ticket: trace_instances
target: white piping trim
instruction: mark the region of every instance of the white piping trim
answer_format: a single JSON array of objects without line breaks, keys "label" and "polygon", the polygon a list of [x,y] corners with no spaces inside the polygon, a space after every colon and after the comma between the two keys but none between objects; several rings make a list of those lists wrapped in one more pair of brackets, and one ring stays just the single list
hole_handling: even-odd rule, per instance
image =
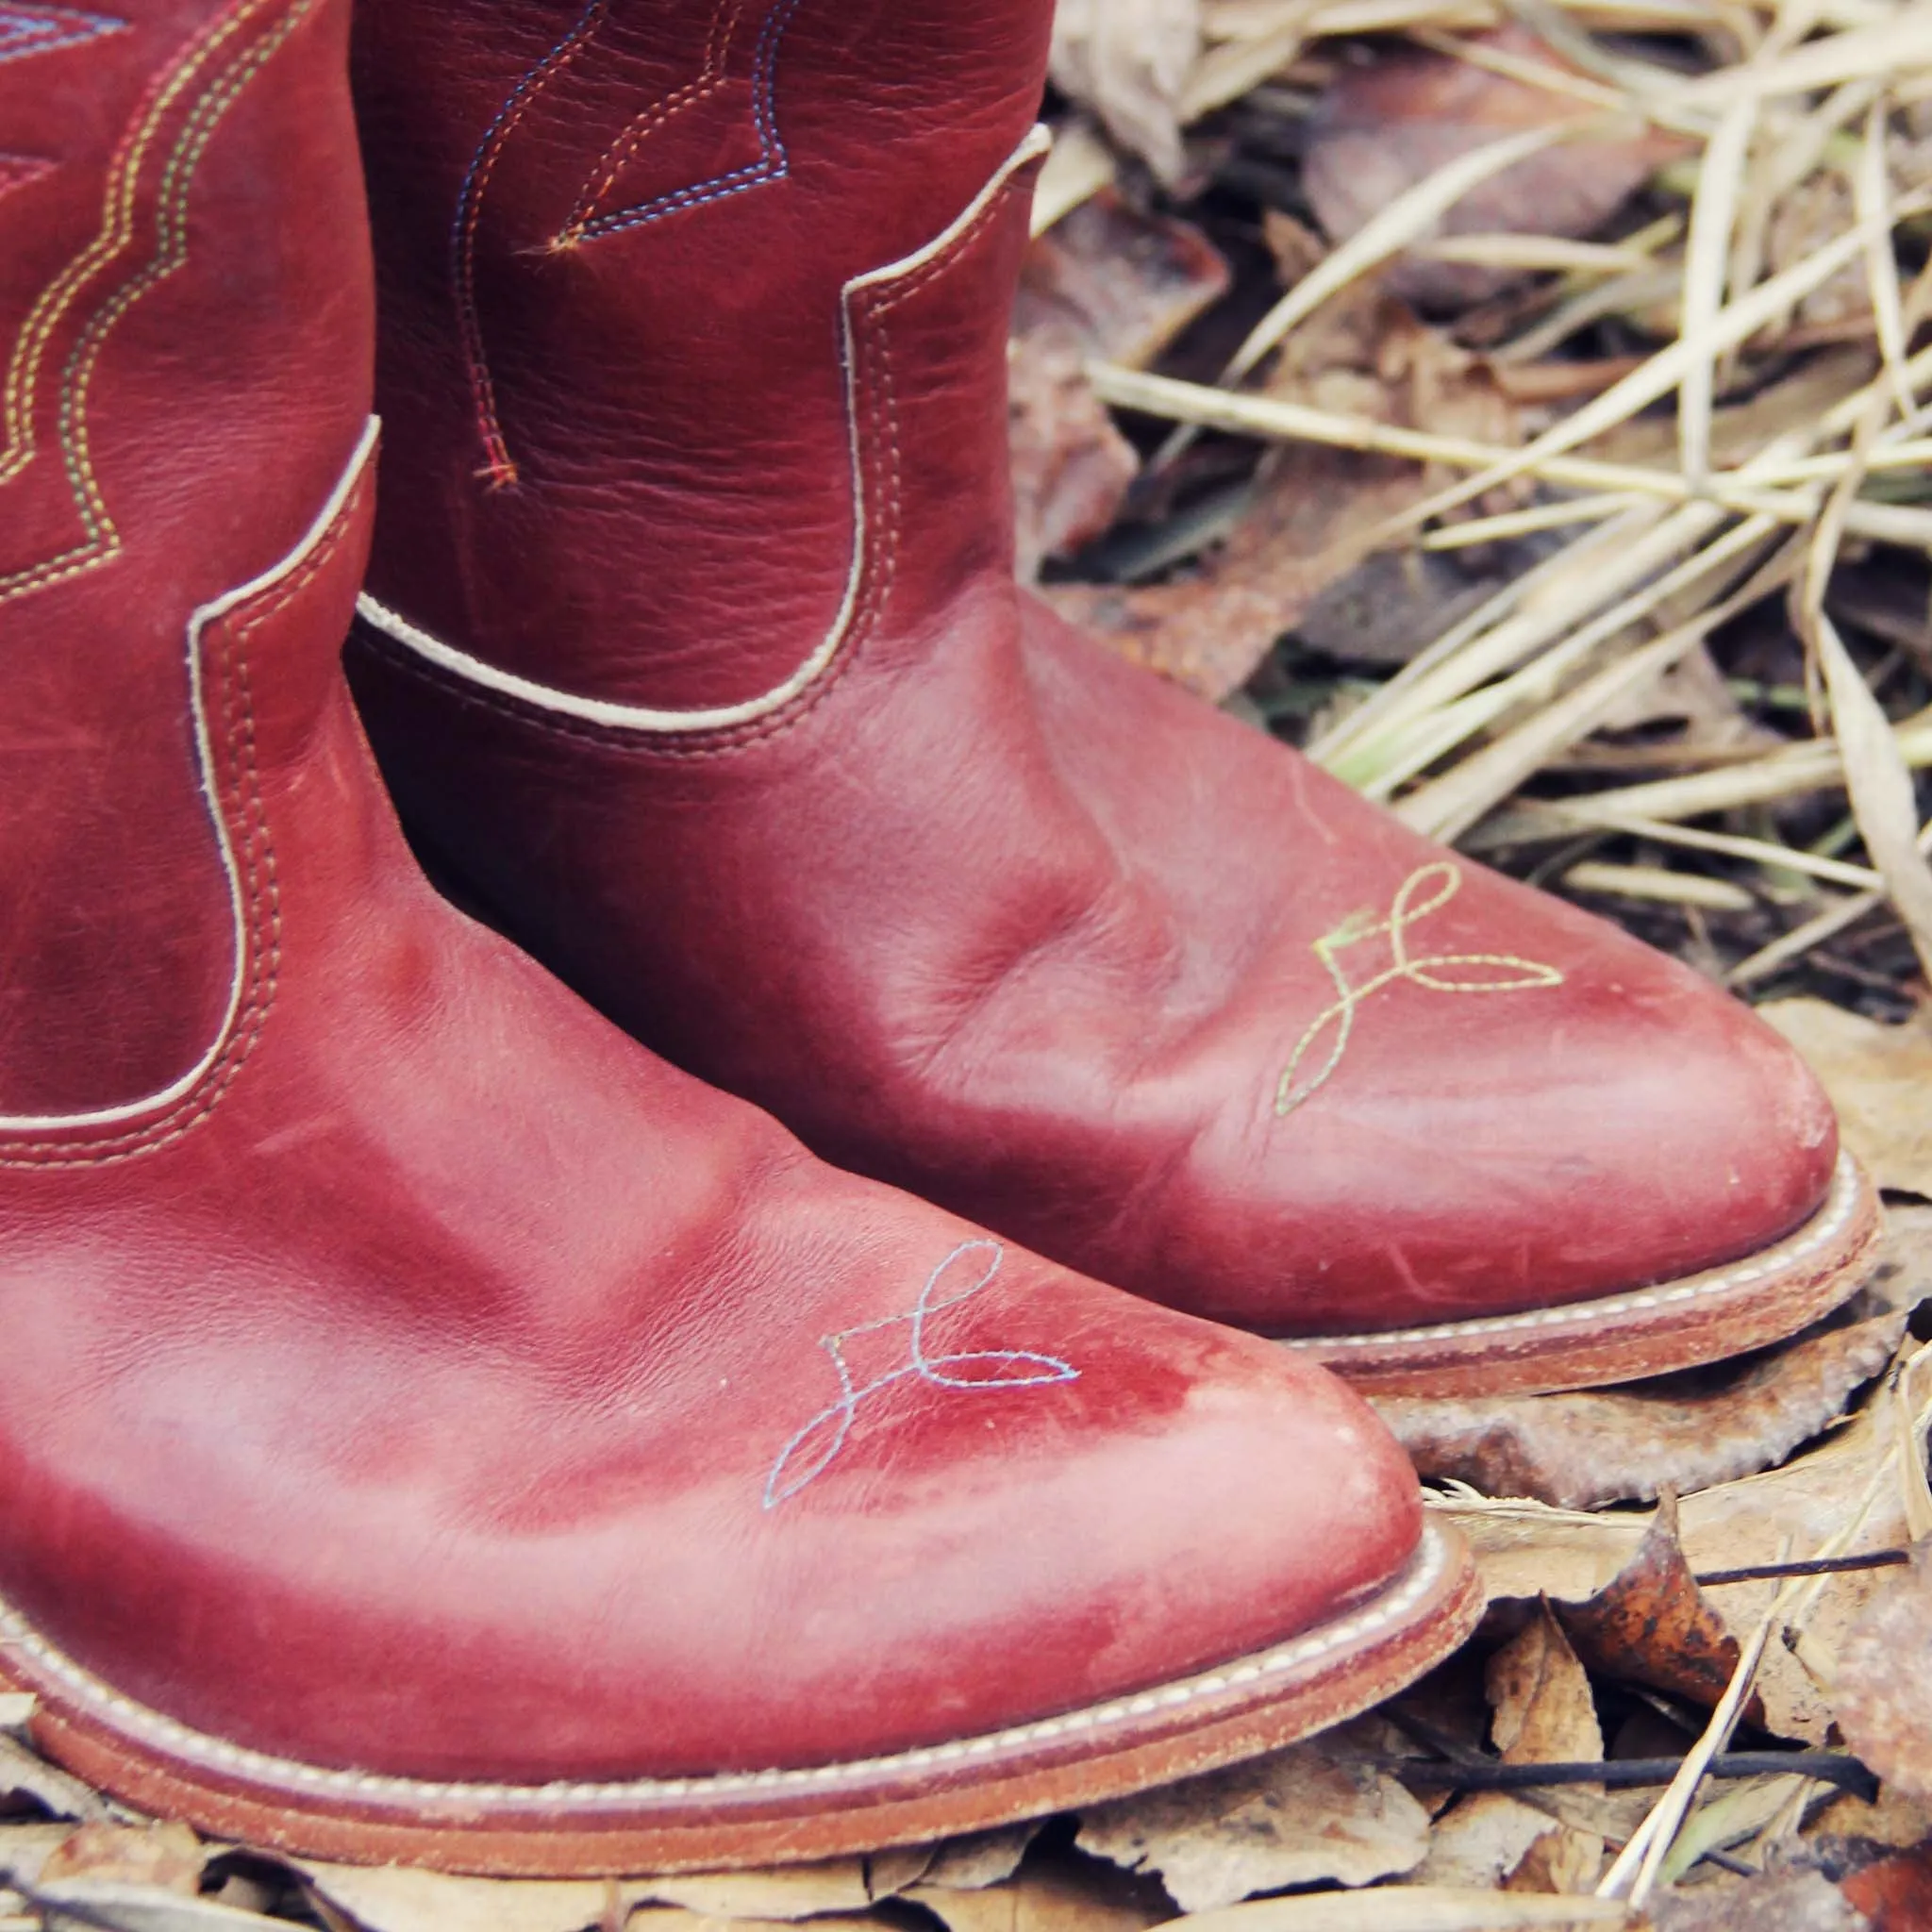
[{"label": "white piping trim", "polygon": [[1400,1330],[1287,1339],[1281,1345],[1300,1351],[1372,1351],[1399,1349],[1416,1344],[1585,1324],[1698,1300],[1753,1286],[1799,1263],[1840,1236],[1862,1197],[1861,1173],[1848,1153],[1840,1153],[1831,1191],[1809,1224],[1745,1262],[1709,1271],[1650,1289],[1516,1314]]},{"label": "white piping trim", "polygon": [[293,549],[262,575],[196,608],[187,624],[186,651],[200,791],[212,826],[228,884],[233,925],[233,974],[226,1009],[210,1044],[192,1068],[163,1089],[135,1101],[74,1114],[0,1115],[0,1134],[91,1127],[124,1123],[166,1108],[186,1095],[206,1076],[226,1048],[241,1009],[248,963],[247,908],[242,876],[217,792],[213,747],[206,709],[201,644],[206,628],[239,606],[256,598],[300,569],[323,541],[370,462],[378,439],[378,424],[373,416],[366,424],[353,456],[319,515]]},{"label": "white piping trim", "polygon": [[15,1652],[85,1717],[155,1752],[210,1774],[358,1801],[388,1801],[411,1808],[491,1806],[554,1811],[575,1806],[620,1806],[672,1799],[705,1801],[730,1794],[854,1784],[1008,1754],[1198,1703],[1316,1663],[1401,1624],[1441,1583],[1449,1563],[1450,1541],[1434,1524],[1425,1522],[1420,1542],[1401,1574],[1366,1606],[1276,1648],[1197,1675],[1072,1712],[963,1740],[842,1763],[663,1779],[534,1786],[424,1781],[408,1777],[326,1769],[239,1746],[192,1729],[125,1697],[67,1657],[0,1601],[0,1652]]},{"label": "white piping trim", "polygon": [[853,558],[841,608],[823,641],[789,677],[761,695],[734,705],[687,709],[664,709],[584,697],[519,676],[447,644],[369,594],[358,598],[358,613],[373,627],[450,674],[541,709],[608,727],[660,734],[705,733],[755,722],[781,708],[808,690],[836,659],[850,631],[865,575],[870,530],[860,431],[853,304],[858,295],[913,275],[942,255],[978,222],[1016,172],[1048,151],[1052,139],[1044,127],[1035,126],[963,212],[946,229],[912,255],[848,280],[841,292],[845,395],[855,505]]}]

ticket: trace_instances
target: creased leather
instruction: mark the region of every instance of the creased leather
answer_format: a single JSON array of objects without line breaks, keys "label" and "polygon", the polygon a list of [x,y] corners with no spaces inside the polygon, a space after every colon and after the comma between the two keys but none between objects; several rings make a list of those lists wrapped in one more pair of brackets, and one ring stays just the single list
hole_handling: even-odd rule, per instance
[{"label": "creased leather", "polygon": [[[263,58],[170,108],[208,135],[183,214],[187,259],[108,333],[97,363],[92,448],[119,541],[96,564],[0,602],[9,698],[0,740],[0,906],[8,909],[0,1126],[0,1600],[113,1689],[214,1737],[333,1769],[534,1784],[825,1764],[982,1731],[1156,1683],[1294,1634],[1392,1575],[1417,1545],[1420,1507],[1407,1464],[1361,1404],[1324,1373],[1068,1274],[925,1205],[819,1165],[772,1119],[646,1055],[525,958],[436,896],[407,854],[338,669],[374,511],[368,465],[326,511],[364,426],[371,315],[339,0],[139,0],[98,34],[10,53],[7,24],[45,10],[0,3],[0,113],[55,164],[0,200],[0,309],[13,330],[87,242],[111,158],[196,41],[230,27]],[[42,453],[0,537],[9,570],[74,532]]]},{"label": "creased leather", "polygon": [[[1045,0],[901,8],[804,0],[778,52],[775,109],[791,158],[788,178],[543,257],[530,252],[611,121],[666,99],[690,74],[708,5],[618,5],[504,163],[478,286],[517,480],[478,481],[444,260],[428,240],[494,99],[534,56],[540,9],[395,0],[364,13],[360,85],[388,318],[378,380],[395,435],[371,589],[387,608],[462,658],[453,666],[364,625],[353,652],[358,691],[404,815],[449,878],[626,1028],[684,1066],[774,1110],[826,1158],[908,1188],[1142,1295],[1278,1335],[1315,1335],[1519,1310],[1674,1277],[1752,1253],[1803,1222],[1827,1190],[1837,1147],[1831,1110],[1798,1059],[1739,1005],[1608,926],[1417,840],[1286,749],[1117,663],[1012,586],[1005,456],[1004,330],[1025,226],[1025,170],[936,267],[850,299],[850,283],[943,235],[1019,141],[1041,75]],[[857,535],[855,619],[803,695],[758,708],[819,646]],[[744,716],[710,730],[648,714],[735,702]],[[569,88],[596,92],[603,119],[577,131]]]}]

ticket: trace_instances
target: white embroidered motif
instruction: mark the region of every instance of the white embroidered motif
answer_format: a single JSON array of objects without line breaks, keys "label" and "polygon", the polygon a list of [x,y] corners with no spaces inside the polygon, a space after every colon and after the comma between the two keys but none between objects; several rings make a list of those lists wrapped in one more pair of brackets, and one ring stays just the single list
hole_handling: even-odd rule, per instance
[{"label": "white embroidered motif", "polygon": [[[1461,868],[1444,860],[1416,870],[1398,889],[1389,913],[1379,919],[1368,908],[1352,913],[1335,929],[1314,941],[1311,949],[1335,985],[1337,998],[1308,1026],[1296,1045],[1276,1087],[1275,1116],[1285,1119],[1323,1089],[1338,1070],[1350,1045],[1359,1007],[1376,992],[1403,981],[1436,992],[1490,993],[1553,988],[1564,983],[1561,972],[1545,964],[1501,954],[1448,954],[1416,958],[1409,953],[1409,930],[1446,906],[1461,888]],[[1350,979],[1342,956],[1373,941],[1387,938],[1391,961],[1383,970],[1357,984]],[[1326,1035],[1332,1035],[1326,1056],[1313,1072],[1304,1076],[1302,1067]],[[1469,978],[1451,974],[1507,968],[1508,977]]]},{"label": "white embroidered motif", "polygon": [[[1076,1380],[1080,1372],[1058,1357],[1026,1351],[981,1351],[935,1356],[928,1352],[926,1327],[932,1318],[982,1293],[998,1275],[1005,1254],[1000,1244],[986,1239],[962,1242],[931,1272],[912,1310],[860,1324],[820,1339],[840,1381],[840,1398],[809,1420],[782,1448],[766,1481],[763,1502],[769,1510],[811,1484],[841,1454],[856,1423],[860,1404],[896,1383],[914,1377],[939,1389],[969,1392],[1026,1388]],[[857,1384],[844,1350],[856,1338],[897,1327],[907,1329],[908,1360],[861,1386]],[[973,1259],[981,1262],[977,1274],[967,1278]],[[958,1284],[943,1291],[951,1275]]]}]

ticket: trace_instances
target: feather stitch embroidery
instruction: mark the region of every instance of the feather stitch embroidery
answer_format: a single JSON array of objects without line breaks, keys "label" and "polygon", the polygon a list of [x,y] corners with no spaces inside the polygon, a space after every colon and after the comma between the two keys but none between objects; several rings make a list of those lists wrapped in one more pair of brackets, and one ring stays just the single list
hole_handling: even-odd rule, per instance
[{"label": "feather stitch embroidery", "polygon": [[[991,1285],[1003,1265],[1004,1250],[998,1242],[979,1239],[960,1243],[931,1272],[912,1309],[855,1326],[820,1339],[838,1378],[840,1396],[803,1425],[782,1448],[766,1481],[764,1508],[775,1507],[810,1485],[842,1453],[864,1402],[900,1382],[915,1378],[936,1389],[965,1392],[1015,1390],[1074,1381],[1080,1372],[1058,1357],[1028,1351],[996,1350],[934,1355],[928,1349],[927,1324],[935,1317],[979,1295]],[[905,1362],[859,1386],[846,1356],[846,1346],[859,1337],[903,1327],[908,1353]]]},{"label": "feather stitch embroidery", "polygon": [[[1553,988],[1563,984],[1563,974],[1552,966],[1508,955],[1475,953],[1414,957],[1409,950],[1411,929],[1444,908],[1460,889],[1463,874],[1457,865],[1444,861],[1419,868],[1402,883],[1386,917],[1364,908],[1350,914],[1339,926],[1313,942],[1312,949],[1336,989],[1336,1000],[1312,1021],[1297,1043],[1277,1083],[1274,1113],[1284,1119],[1319,1093],[1339,1069],[1350,1046],[1359,1008],[1376,993],[1403,982],[1443,993],[1494,993]],[[1344,957],[1377,939],[1387,940],[1391,963],[1359,983],[1350,978]],[[1326,1037],[1329,1047],[1320,1065],[1305,1075],[1302,1068]],[[1453,975],[1500,971],[1507,975],[1476,978]]]}]

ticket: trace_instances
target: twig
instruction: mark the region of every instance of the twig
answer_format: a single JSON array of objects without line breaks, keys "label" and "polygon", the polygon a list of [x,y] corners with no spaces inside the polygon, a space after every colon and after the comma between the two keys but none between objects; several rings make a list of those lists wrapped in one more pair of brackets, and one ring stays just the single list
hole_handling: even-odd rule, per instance
[{"label": "twig", "polygon": [[[1667,1785],[1682,1767],[1683,1758],[1670,1757],[1539,1763],[1509,1763],[1485,1758],[1438,1766],[1412,1758],[1389,1757],[1375,1760],[1378,1769],[1395,1772],[1440,1789],[1456,1791],[1517,1790],[1544,1786],[1592,1784],[1617,1789]],[[1876,1790],[1877,1779],[1859,1760],[1843,1753],[1756,1751],[1717,1754],[1706,1774],[1718,1779],[1743,1779],[1765,1775],[1800,1774],[1871,1797]]]},{"label": "twig", "polygon": [[1692,1579],[1700,1588],[1782,1578],[1845,1574],[1910,1564],[1910,1552],[1903,1549],[1890,1549],[1868,1554],[1765,1564],[1695,1574]]}]

